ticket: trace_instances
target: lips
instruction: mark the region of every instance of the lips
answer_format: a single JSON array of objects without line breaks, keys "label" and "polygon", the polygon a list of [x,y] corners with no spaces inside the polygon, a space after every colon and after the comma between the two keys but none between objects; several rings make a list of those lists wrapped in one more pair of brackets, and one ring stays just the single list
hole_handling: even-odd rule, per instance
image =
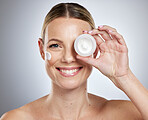
[{"label": "lips", "polygon": [[67,77],[72,77],[78,74],[83,67],[56,67],[56,68],[60,73],[62,76]]}]

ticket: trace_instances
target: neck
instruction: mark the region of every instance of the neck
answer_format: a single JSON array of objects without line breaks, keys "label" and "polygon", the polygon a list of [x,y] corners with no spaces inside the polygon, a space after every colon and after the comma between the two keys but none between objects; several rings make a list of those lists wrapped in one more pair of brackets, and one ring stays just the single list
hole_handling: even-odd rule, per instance
[{"label": "neck", "polygon": [[73,89],[70,90],[64,89],[61,88],[56,85],[53,84],[51,93],[48,97],[47,102],[48,100],[48,107],[50,108],[50,112],[55,116],[58,118],[67,119],[77,119],[82,116],[85,111],[85,110],[89,105],[88,95],[87,92],[87,87],[86,89],[87,84],[86,83],[80,87]]}]

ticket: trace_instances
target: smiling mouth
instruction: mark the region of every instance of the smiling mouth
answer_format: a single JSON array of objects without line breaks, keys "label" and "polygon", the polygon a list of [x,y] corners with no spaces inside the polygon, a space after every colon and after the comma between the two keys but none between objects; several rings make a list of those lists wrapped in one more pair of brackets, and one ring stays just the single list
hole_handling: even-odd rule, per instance
[{"label": "smiling mouth", "polygon": [[78,74],[83,67],[56,67],[56,68],[60,73],[62,76],[67,77],[72,77]]}]

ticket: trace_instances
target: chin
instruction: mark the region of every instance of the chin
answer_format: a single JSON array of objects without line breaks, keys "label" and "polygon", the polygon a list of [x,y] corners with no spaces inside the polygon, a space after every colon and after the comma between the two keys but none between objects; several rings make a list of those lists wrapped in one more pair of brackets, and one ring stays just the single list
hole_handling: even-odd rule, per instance
[{"label": "chin", "polygon": [[56,83],[60,88],[69,90],[76,89],[80,87],[84,87],[82,86],[86,87],[87,83],[87,79],[83,81],[75,80],[67,80],[69,81],[65,80],[61,81],[56,81]]},{"label": "chin", "polygon": [[79,75],[79,74],[73,77],[68,77],[58,76],[57,79],[56,79],[52,81],[60,87],[60,88],[69,90],[76,89],[82,87],[86,87],[87,85],[87,80],[91,73],[92,72],[87,73],[89,72],[82,74]]}]

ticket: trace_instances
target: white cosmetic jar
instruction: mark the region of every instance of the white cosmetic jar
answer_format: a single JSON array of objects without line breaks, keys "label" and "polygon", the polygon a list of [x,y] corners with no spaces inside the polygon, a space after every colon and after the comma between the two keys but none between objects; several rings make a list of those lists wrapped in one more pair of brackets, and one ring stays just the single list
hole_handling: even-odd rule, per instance
[{"label": "white cosmetic jar", "polygon": [[96,48],[96,41],[93,36],[92,36],[88,34],[83,34],[79,36],[78,36],[75,41],[74,44],[74,48],[78,55],[79,54],[81,56],[90,56],[95,52]]}]

